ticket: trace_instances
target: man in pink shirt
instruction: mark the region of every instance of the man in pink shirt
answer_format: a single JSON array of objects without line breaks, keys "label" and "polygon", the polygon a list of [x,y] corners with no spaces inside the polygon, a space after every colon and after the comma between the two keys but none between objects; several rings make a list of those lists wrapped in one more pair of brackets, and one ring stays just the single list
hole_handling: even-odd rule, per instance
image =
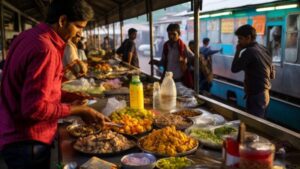
[{"label": "man in pink shirt", "polygon": [[90,5],[84,0],[54,0],[49,8],[46,23],[40,23],[35,27],[20,34],[13,42],[8,53],[4,68],[1,86],[0,105],[0,149],[4,159],[9,169],[45,169],[50,167],[50,145],[52,144],[57,128],[57,119],[70,115],[79,115],[94,122],[98,122],[103,125],[108,118],[95,110],[86,106],[74,105],[70,105],[61,103],[61,82],[63,74],[63,69],[62,60],[65,44],[69,39],[82,32],[87,23],[93,16],[93,11]]}]

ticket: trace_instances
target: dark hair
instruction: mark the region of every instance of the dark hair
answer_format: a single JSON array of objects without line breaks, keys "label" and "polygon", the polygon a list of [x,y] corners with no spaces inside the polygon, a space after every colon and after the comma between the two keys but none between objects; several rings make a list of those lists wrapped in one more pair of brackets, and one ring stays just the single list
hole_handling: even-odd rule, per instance
[{"label": "dark hair", "polygon": [[54,0],[50,5],[47,16],[46,21],[46,23],[53,24],[58,22],[60,16],[65,15],[66,15],[69,22],[80,21],[88,21],[92,19],[94,15],[94,13],[92,7],[84,0]]},{"label": "dark hair", "polygon": [[246,37],[250,35],[252,40],[255,40],[257,35],[256,32],[255,28],[248,24],[247,24],[245,25],[244,25],[240,27],[235,31],[235,35],[237,36],[241,36]]},{"label": "dark hair", "polygon": [[172,31],[177,31],[180,36],[180,28],[179,24],[175,23],[170,23],[172,24],[169,24],[167,28],[167,32]]},{"label": "dark hair", "polygon": [[210,40],[210,39],[206,37],[207,38],[203,38],[203,41],[202,39],[203,44],[208,44]]},{"label": "dark hair", "polygon": [[134,28],[130,28],[128,31],[128,35],[130,35],[137,32],[138,31]]},{"label": "dark hair", "polygon": [[77,44],[77,48],[80,49],[84,50],[84,45],[80,40]]},{"label": "dark hair", "polygon": [[190,45],[194,45],[195,43],[195,41],[194,40],[190,40],[188,44],[190,47]]}]

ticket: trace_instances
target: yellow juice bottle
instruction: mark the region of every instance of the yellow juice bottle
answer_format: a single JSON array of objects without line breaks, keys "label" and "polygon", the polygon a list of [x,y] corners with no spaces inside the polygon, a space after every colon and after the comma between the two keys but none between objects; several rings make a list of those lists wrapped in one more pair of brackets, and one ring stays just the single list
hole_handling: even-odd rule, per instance
[{"label": "yellow juice bottle", "polygon": [[136,76],[133,76],[131,81],[130,84],[130,107],[134,109],[138,109],[143,110],[144,108],[144,100],[143,85],[138,75],[134,75]]}]

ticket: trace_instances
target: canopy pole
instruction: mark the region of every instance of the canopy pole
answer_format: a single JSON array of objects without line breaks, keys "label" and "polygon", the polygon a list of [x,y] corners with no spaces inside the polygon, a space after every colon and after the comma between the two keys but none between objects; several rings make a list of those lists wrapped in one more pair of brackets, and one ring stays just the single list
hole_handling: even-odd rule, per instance
[{"label": "canopy pole", "polygon": [[120,44],[122,44],[123,40],[123,30],[122,32],[123,26],[123,13],[121,4],[119,4],[119,13],[120,27],[120,42],[121,40]]},{"label": "canopy pole", "polygon": [[[152,9],[152,1],[150,0],[145,1],[147,2],[146,5],[148,13],[149,19],[148,17],[149,21],[150,39],[150,59],[152,60],[154,59],[153,52],[153,45],[154,47],[153,42],[153,24]],[[155,76],[154,75],[154,68],[152,63],[151,65],[151,77]]]},{"label": "canopy pole", "polygon": [[112,47],[114,51],[115,48],[115,23],[113,21],[113,46]]},{"label": "canopy pole", "polygon": [[101,38],[101,32],[100,34],[101,30],[100,23],[97,28],[98,32],[99,40],[99,49],[102,49],[101,44],[102,39]]},{"label": "canopy pole", "polygon": [[200,21],[199,20],[199,16],[200,6],[202,6],[202,0],[194,0],[194,6],[193,4],[194,10],[194,34],[195,48],[194,69],[194,89],[198,95],[199,92],[199,30],[200,32],[199,25]]}]

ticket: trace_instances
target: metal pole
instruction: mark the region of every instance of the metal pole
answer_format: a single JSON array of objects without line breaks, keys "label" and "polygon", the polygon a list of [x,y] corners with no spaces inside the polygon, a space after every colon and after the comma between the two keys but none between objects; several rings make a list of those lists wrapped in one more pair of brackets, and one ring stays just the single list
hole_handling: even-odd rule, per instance
[{"label": "metal pole", "polygon": [[95,48],[97,48],[97,44],[96,33],[96,22],[94,22],[93,27],[94,37],[93,35],[94,43]]},{"label": "metal pole", "polygon": [[120,39],[121,43],[119,44],[122,44],[123,40],[123,33],[122,28],[123,30],[123,21],[121,19],[120,24]]},{"label": "metal pole", "polygon": [[[147,2],[149,9],[147,9],[148,11],[149,19],[150,35],[150,59],[152,60],[154,59],[153,52],[153,45],[154,47],[153,40],[153,25],[152,10],[152,2],[151,0],[147,0]],[[154,74],[154,68],[152,63],[151,65],[151,75],[153,78]]]},{"label": "metal pole", "polygon": [[101,39],[102,41],[101,36],[100,30],[101,32],[101,28],[102,27],[98,26],[98,30],[99,42],[99,49],[102,49],[101,44]]},{"label": "metal pole", "polygon": [[119,4],[119,13],[120,27],[120,39],[121,43],[119,44],[122,44],[123,40],[123,34],[122,30],[123,26],[123,15],[122,6],[123,5]]},{"label": "metal pole", "polygon": [[1,35],[2,51],[2,60],[5,60],[6,53],[6,49],[4,48],[6,48],[5,39],[6,39],[5,34],[4,17],[4,11],[3,4],[3,0],[1,0],[0,9],[0,17],[1,31]]},{"label": "metal pole", "polygon": [[194,89],[198,94],[199,92],[199,30],[200,32],[199,25],[199,18],[200,2],[202,5],[202,0],[194,0],[194,32],[195,48],[194,69]]},{"label": "metal pole", "polygon": [[114,51],[115,48],[115,23],[113,23],[113,46],[112,47]]}]

